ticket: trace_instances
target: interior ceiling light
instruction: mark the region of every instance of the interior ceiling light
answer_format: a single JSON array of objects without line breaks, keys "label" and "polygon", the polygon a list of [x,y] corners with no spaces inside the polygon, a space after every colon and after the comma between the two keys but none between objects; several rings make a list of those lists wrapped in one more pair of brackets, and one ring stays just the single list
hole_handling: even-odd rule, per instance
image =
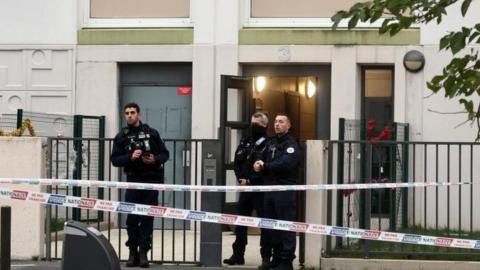
[{"label": "interior ceiling light", "polygon": [[258,76],[260,77],[256,77],[255,82],[256,90],[259,92],[263,91],[266,85],[266,78],[263,76]]},{"label": "interior ceiling light", "polygon": [[316,85],[310,80],[308,80],[307,89],[307,97],[310,98],[314,96],[316,92]]}]

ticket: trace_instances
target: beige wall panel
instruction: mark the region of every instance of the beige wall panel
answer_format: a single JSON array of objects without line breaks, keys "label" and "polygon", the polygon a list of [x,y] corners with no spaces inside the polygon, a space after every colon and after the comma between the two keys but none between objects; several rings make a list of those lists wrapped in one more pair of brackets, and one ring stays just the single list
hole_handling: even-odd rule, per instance
[{"label": "beige wall panel", "polygon": [[189,18],[189,10],[190,0],[91,0],[91,4],[90,9],[92,18]]},{"label": "beige wall panel", "polygon": [[24,67],[23,54],[21,50],[0,50],[0,90],[21,90],[24,86],[24,82],[23,71]]},{"label": "beige wall panel", "polygon": [[[0,204],[12,206],[11,240],[11,257],[15,260],[30,260],[34,257],[44,257],[44,241],[45,207],[44,205],[17,200],[2,200]],[[45,178],[45,149],[46,141],[38,137],[33,138],[29,137],[0,137],[0,164],[9,164],[0,167],[0,175],[7,177],[12,177]],[[25,191],[42,192],[45,187],[30,185],[26,186],[10,185],[2,185],[2,188]]]},{"label": "beige wall panel", "polygon": [[[332,60],[332,53],[334,46],[326,45],[289,45],[283,46],[271,45],[241,45],[239,48],[238,59],[240,63],[281,62],[304,63],[330,63]],[[285,54],[289,55],[287,59],[283,58]]]},{"label": "beige wall panel", "polygon": [[76,83],[76,95],[74,99],[76,112],[77,114],[98,115],[105,115],[108,120],[105,131],[106,137],[114,137],[120,128],[120,122],[118,110],[119,105],[118,67],[116,62],[78,62],[76,68],[77,72]]},{"label": "beige wall panel", "polygon": [[1,91],[0,94],[0,113],[16,113],[18,108],[19,109],[25,109],[27,105],[27,97],[26,92],[22,91],[23,92],[17,91]]},{"label": "beige wall panel", "polygon": [[191,62],[193,58],[193,51],[191,45],[82,45],[78,47],[76,58],[78,62]]},{"label": "beige wall panel", "polygon": [[251,0],[251,17],[258,18],[267,18],[290,17],[330,17],[334,15],[336,11],[348,9],[358,1],[356,0]]},{"label": "beige wall panel", "polygon": [[69,93],[65,93],[65,95],[45,95],[47,94],[39,95],[38,94],[30,96],[30,110],[36,112],[57,113],[66,114],[70,113],[71,104],[70,99]]},{"label": "beige wall panel", "polygon": [[32,50],[34,51],[27,50],[28,60],[29,61],[28,88],[32,90],[68,90],[72,89],[73,76],[72,71],[72,63],[73,59],[72,50]]}]

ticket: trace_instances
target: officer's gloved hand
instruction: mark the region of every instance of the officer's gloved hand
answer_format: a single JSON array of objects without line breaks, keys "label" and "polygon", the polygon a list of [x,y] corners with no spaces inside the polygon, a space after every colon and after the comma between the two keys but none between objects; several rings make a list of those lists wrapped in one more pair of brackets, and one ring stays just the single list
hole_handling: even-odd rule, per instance
[{"label": "officer's gloved hand", "polygon": [[142,151],[140,149],[136,149],[132,154],[131,156],[131,160],[133,161],[140,158],[142,155]]},{"label": "officer's gloved hand", "polygon": [[146,164],[154,164],[155,162],[155,158],[153,154],[148,154],[150,155],[143,155],[142,157],[142,161]]},{"label": "officer's gloved hand", "polygon": [[250,184],[250,180],[248,179],[239,179],[239,184],[242,185],[246,185]]}]

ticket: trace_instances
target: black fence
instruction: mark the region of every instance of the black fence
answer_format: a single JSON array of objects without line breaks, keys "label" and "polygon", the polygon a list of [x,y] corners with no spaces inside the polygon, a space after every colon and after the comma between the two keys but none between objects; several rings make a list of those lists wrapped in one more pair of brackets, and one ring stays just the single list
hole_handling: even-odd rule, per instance
[{"label": "black fence", "polygon": [[19,108],[15,114],[0,114],[0,128],[6,132],[8,132],[21,127],[24,120],[29,119],[34,129],[37,136],[46,137],[74,137],[79,138],[83,137],[90,138],[100,138],[104,137],[105,127],[105,116],[99,116],[77,115],[59,114],[25,111]]},{"label": "black fence", "polygon": [[[49,159],[48,170],[50,178],[114,181],[124,179],[123,172],[118,168],[112,166],[110,160],[113,143],[112,139],[97,138],[93,139],[81,138],[49,138]],[[72,209],[55,206],[47,206],[46,231],[46,259],[61,259],[63,235],[63,224],[65,220],[78,220],[84,222],[102,232],[111,243],[121,260],[126,260],[128,256],[128,249],[124,244],[127,238],[125,227],[126,215],[85,209]],[[166,218],[156,218],[154,224],[153,247],[149,255],[152,262],[159,263],[198,264],[200,259],[199,248],[200,244],[199,221],[174,220]],[[202,140],[165,140],[166,147],[170,152],[170,159],[165,165],[165,183],[174,184],[201,185],[201,156]],[[123,201],[124,195],[124,190],[98,188],[62,187],[49,187],[48,192],[55,194],[68,195],[119,201]],[[161,191],[159,195],[160,205],[176,208],[199,210],[199,202],[200,198],[198,192],[179,191]]]},{"label": "black fence", "polygon": [[[364,190],[327,191],[327,224],[357,228],[417,234],[473,239],[480,239],[480,213],[475,209],[480,202],[480,186],[476,180],[480,178],[480,168],[477,164],[480,160],[480,143],[467,143],[388,141],[330,141],[328,148],[328,180],[330,184],[358,183],[433,182],[467,182],[471,184],[445,187],[434,187]],[[480,260],[480,251],[454,248],[448,248],[332,237],[328,237],[324,256],[378,258],[476,260]]]}]

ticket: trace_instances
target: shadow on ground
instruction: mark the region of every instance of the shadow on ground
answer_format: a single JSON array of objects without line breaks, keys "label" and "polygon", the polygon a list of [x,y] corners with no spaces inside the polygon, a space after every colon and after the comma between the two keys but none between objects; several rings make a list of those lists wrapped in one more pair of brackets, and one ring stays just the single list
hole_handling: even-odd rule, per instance
[{"label": "shadow on ground", "polygon": [[[11,270],[61,270],[61,261],[51,262],[43,262],[21,261],[15,261],[11,263]],[[242,267],[198,267],[190,265],[169,265],[151,264],[149,269],[175,270],[189,270],[193,268],[199,268],[203,270],[216,270],[220,269],[237,270],[252,270],[257,268],[249,267],[250,266]],[[122,262],[122,270],[128,269],[131,270],[146,269],[144,268],[125,268]]]}]

